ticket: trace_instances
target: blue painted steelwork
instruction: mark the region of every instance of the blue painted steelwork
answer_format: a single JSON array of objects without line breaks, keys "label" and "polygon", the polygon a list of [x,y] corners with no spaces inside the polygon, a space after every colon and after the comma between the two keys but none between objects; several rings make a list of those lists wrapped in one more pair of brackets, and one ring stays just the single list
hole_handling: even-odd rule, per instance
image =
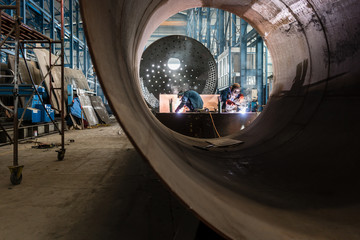
[{"label": "blue painted steelwork", "polygon": [[[52,39],[56,40],[60,40],[60,19],[58,19],[60,14],[59,5],[56,0],[21,0],[21,15],[23,23],[48,36]],[[76,67],[83,70],[85,75],[89,64],[85,64],[84,59],[88,61],[87,57],[88,53],[86,53],[84,58],[80,58],[81,53],[89,51],[83,40],[84,38],[84,31],[82,25],[80,22],[79,5],[78,0],[67,0],[67,7],[65,7],[66,28],[65,29],[65,40],[68,42],[65,55],[66,59],[68,59],[66,66],[71,67]],[[10,0],[0,0],[0,4],[5,5],[10,5],[12,1]],[[52,54],[61,49],[56,49],[54,45],[52,49]],[[7,10],[5,11],[11,15],[13,11]],[[74,28],[74,27],[76,27],[76,33]]]},{"label": "blue painted steelwork", "polygon": [[232,22],[231,27],[232,31],[231,32],[231,40],[232,42],[231,46],[235,46],[236,44],[236,29],[237,25],[236,27],[237,18],[235,14],[231,14],[232,18]]},{"label": "blue painted steelwork", "polygon": [[69,29],[70,33],[69,42],[69,56],[70,60],[68,65],[70,68],[74,68],[74,34],[73,27],[74,23],[73,18],[73,0],[68,0],[69,2],[69,13],[68,11],[69,17]]},{"label": "blue painted steelwork", "polygon": [[240,69],[241,71],[240,76],[241,82],[240,84],[242,88],[242,93],[244,94],[243,90],[244,92],[243,86],[247,85],[246,84],[247,68],[247,39],[244,37],[247,31],[247,23],[245,20],[241,19],[241,26],[240,45]]},{"label": "blue painted steelwork", "polygon": [[193,31],[192,36],[195,40],[197,37],[197,20],[196,16],[197,18],[197,13],[196,9],[193,9],[193,15],[192,13],[193,18],[193,22],[192,27],[193,25]]},{"label": "blue painted steelwork", "polygon": [[[44,19],[44,23],[43,26],[46,26],[45,21],[48,25],[45,34],[50,36],[53,39],[60,38],[60,36],[56,36],[55,32],[60,33],[60,21],[55,17],[59,14],[59,10],[56,7],[54,2],[57,2],[54,0],[41,0],[40,2],[36,2],[33,0],[27,0],[26,3],[28,12],[36,13],[38,15],[42,15]],[[86,49],[85,43],[81,40],[80,31],[78,37],[77,33],[75,37],[73,30],[74,20],[74,8],[77,12],[79,10],[78,1],[74,0],[69,0],[69,8],[65,8],[65,15],[68,20],[68,23],[65,30],[65,38],[69,43],[70,47],[66,49],[67,66],[72,67],[76,65],[81,68],[81,63],[74,64],[74,45],[78,43],[79,48]],[[35,22],[34,26],[39,25],[39,21],[35,18],[29,19],[28,17],[28,22]],[[43,1],[47,4],[47,8],[41,7]],[[85,74],[86,68],[82,67]],[[38,28],[40,27],[36,27],[37,30],[42,30]],[[82,28],[82,30],[82,36],[84,33]],[[55,49],[52,50],[55,52]]]},{"label": "blue painted steelwork", "polygon": [[207,8],[207,17],[206,30],[207,28],[206,33],[206,45],[208,49],[210,49],[211,43],[211,27],[210,29],[211,23],[211,8]]},{"label": "blue painted steelwork", "polygon": [[[267,80],[267,69],[268,63],[266,57],[265,62],[265,66],[261,65],[254,65],[254,69],[248,69],[247,63],[248,59],[259,59],[260,62],[264,63],[263,57],[259,58],[260,55],[265,53],[263,49],[259,49],[258,44],[264,44],[261,39],[261,43],[257,41],[259,35],[255,29],[248,30],[248,23],[234,14],[228,13],[225,25],[225,10],[207,8],[199,8],[195,9],[188,9],[187,35],[195,38],[201,41],[212,53],[216,59],[217,59],[227,46],[228,53],[227,62],[229,63],[228,74],[228,85],[235,83],[233,69],[235,69],[233,58],[235,56],[232,52],[233,47],[240,47],[240,75],[240,86],[241,84],[243,94],[250,93],[252,89],[257,87],[256,85],[252,85],[251,81],[257,80],[257,82],[264,80],[264,75]],[[265,95],[263,88],[259,91],[264,96],[258,100],[260,100],[259,105],[266,104],[269,93],[268,87],[266,87]],[[206,36],[201,32],[203,25],[206,25]],[[250,48],[256,49],[256,51],[252,53]],[[263,73],[260,80],[260,71]],[[266,46],[265,51],[267,51]]]},{"label": "blue painted steelwork", "polygon": [[[83,48],[83,67],[85,76],[86,76],[88,67],[87,62],[87,54],[88,52],[86,48]],[[86,40],[84,37],[84,44],[86,44]]]},{"label": "blue painted steelwork", "polygon": [[199,25],[198,38],[198,42],[199,40],[202,44],[203,42],[202,30],[203,26],[203,19],[202,8],[198,8],[198,19]]},{"label": "blue painted steelwork", "polygon": [[[50,16],[50,25],[49,23],[50,27],[49,26],[50,37],[51,39],[55,39],[55,15],[54,11],[55,13],[54,4],[54,0],[49,0],[50,2],[49,6]],[[55,52],[55,48],[52,48],[51,52],[54,54]]]},{"label": "blue painted steelwork", "polygon": [[256,55],[257,75],[257,81],[258,101],[258,111],[260,111],[261,112],[264,104],[263,77],[263,56],[264,56],[263,52],[264,46],[262,38],[259,36],[257,39],[256,51]]},{"label": "blue painted steelwork", "polygon": [[219,45],[219,51],[217,55],[219,56],[224,50],[225,44],[225,39],[224,22],[224,10],[218,10],[218,29],[219,35],[218,39]]},{"label": "blue painted steelwork", "polygon": [[[31,96],[33,93],[34,92],[33,87],[31,84],[19,84],[18,87],[19,87],[18,94],[20,96]],[[0,96],[14,96],[14,84],[0,84]]]},{"label": "blue painted steelwork", "polygon": [[269,96],[269,92],[268,75],[268,49],[269,48],[265,47],[265,95],[264,104],[267,104]]},{"label": "blue painted steelwork", "polygon": [[[75,13],[76,11],[76,36],[79,40],[79,36],[80,28],[79,30],[80,25],[80,21],[79,10],[80,12],[79,4],[76,4]],[[76,62],[76,66],[79,70],[80,68],[80,45],[77,41],[76,46],[76,57],[77,55]]]},{"label": "blue painted steelwork", "polygon": [[[233,83],[232,68],[233,70],[232,52],[232,46],[234,46],[235,45],[236,37],[233,36],[236,35],[236,31],[233,29],[236,29],[236,15],[235,18],[235,22],[233,14],[229,14],[228,25],[229,30],[229,34],[228,55],[229,73],[229,79],[228,86],[231,86]],[[230,30],[231,28],[231,32]]]}]

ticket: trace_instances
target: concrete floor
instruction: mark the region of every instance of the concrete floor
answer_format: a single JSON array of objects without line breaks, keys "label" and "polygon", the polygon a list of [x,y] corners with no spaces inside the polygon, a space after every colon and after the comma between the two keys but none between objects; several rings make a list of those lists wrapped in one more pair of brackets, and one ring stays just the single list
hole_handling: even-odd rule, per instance
[{"label": "concrete floor", "polygon": [[[119,125],[114,123],[110,126],[84,130],[75,130],[66,132],[67,153],[63,162],[57,161],[56,148],[48,149],[33,149],[34,143],[28,143],[20,144],[19,163],[25,165],[22,184],[15,186],[11,185],[9,178],[10,174],[7,166],[12,164],[12,146],[5,146],[0,148],[0,221],[0,240],[53,239],[87,239],[129,239],[133,240],[152,239],[156,240],[169,239],[192,239],[190,236],[197,225],[197,220],[190,216],[187,210],[177,199],[172,196],[146,162],[140,156],[123,133]],[[60,136],[56,134],[40,138],[36,141],[46,143],[60,143]],[[191,229],[184,237],[184,229]]]}]

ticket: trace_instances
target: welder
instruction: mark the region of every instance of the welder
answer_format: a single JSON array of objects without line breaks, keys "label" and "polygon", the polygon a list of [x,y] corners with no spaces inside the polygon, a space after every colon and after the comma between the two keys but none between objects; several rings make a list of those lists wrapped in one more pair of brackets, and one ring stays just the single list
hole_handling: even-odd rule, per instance
[{"label": "welder", "polygon": [[178,98],[181,97],[181,101],[180,105],[176,108],[175,112],[176,112],[180,111],[185,105],[191,112],[195,112],[198,110],[203,108],[203,101],[200,95],[196,91],[192,90],[190,90],[183,92],[184,91],[180,91],[178,94]]}]

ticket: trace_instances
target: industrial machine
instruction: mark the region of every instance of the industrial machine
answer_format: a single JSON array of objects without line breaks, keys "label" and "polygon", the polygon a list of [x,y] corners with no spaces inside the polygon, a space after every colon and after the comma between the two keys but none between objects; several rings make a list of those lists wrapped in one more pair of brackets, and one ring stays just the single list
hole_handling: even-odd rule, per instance
[{"label": "industrial machine", "polygon": [[[40,86],[36,86],[39,95],[35,94],[35,95],[28,96],[25,98],[25,102],[27,106],[27,107],[18,109],[18,119],[22,119],[24,121],[32,123],[49,122],[50,122],[55,119],[55,114],[50,104],[46,104],[42,105],[41,101],[45,92],[45,88]],[[31,88],[31,93],[34,91],[32,87]]]}]

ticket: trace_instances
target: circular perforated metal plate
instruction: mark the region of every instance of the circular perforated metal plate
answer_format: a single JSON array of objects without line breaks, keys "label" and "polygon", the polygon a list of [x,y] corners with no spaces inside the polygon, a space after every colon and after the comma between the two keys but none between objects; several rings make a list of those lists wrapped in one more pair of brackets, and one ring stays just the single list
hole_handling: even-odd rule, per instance
[{"label": "circular perforated metal plate", "polygon": [[[201,94],[211,94],[215,93],[217,85],[217,69],[215,60],[209,50],[202,44],[196,40],[185,36],[174,35],[159,39],[148,47],[143,53],[140,66],[140,84],[142,88],[143,95],[148,104],[153,108],[158,108],[159,104],[159,94],[177,94],[179,91],[194,90]],[[176,62],[180,62],[180,66],[176,66]],[[176,71],[172,69],[177,68]]]}]

